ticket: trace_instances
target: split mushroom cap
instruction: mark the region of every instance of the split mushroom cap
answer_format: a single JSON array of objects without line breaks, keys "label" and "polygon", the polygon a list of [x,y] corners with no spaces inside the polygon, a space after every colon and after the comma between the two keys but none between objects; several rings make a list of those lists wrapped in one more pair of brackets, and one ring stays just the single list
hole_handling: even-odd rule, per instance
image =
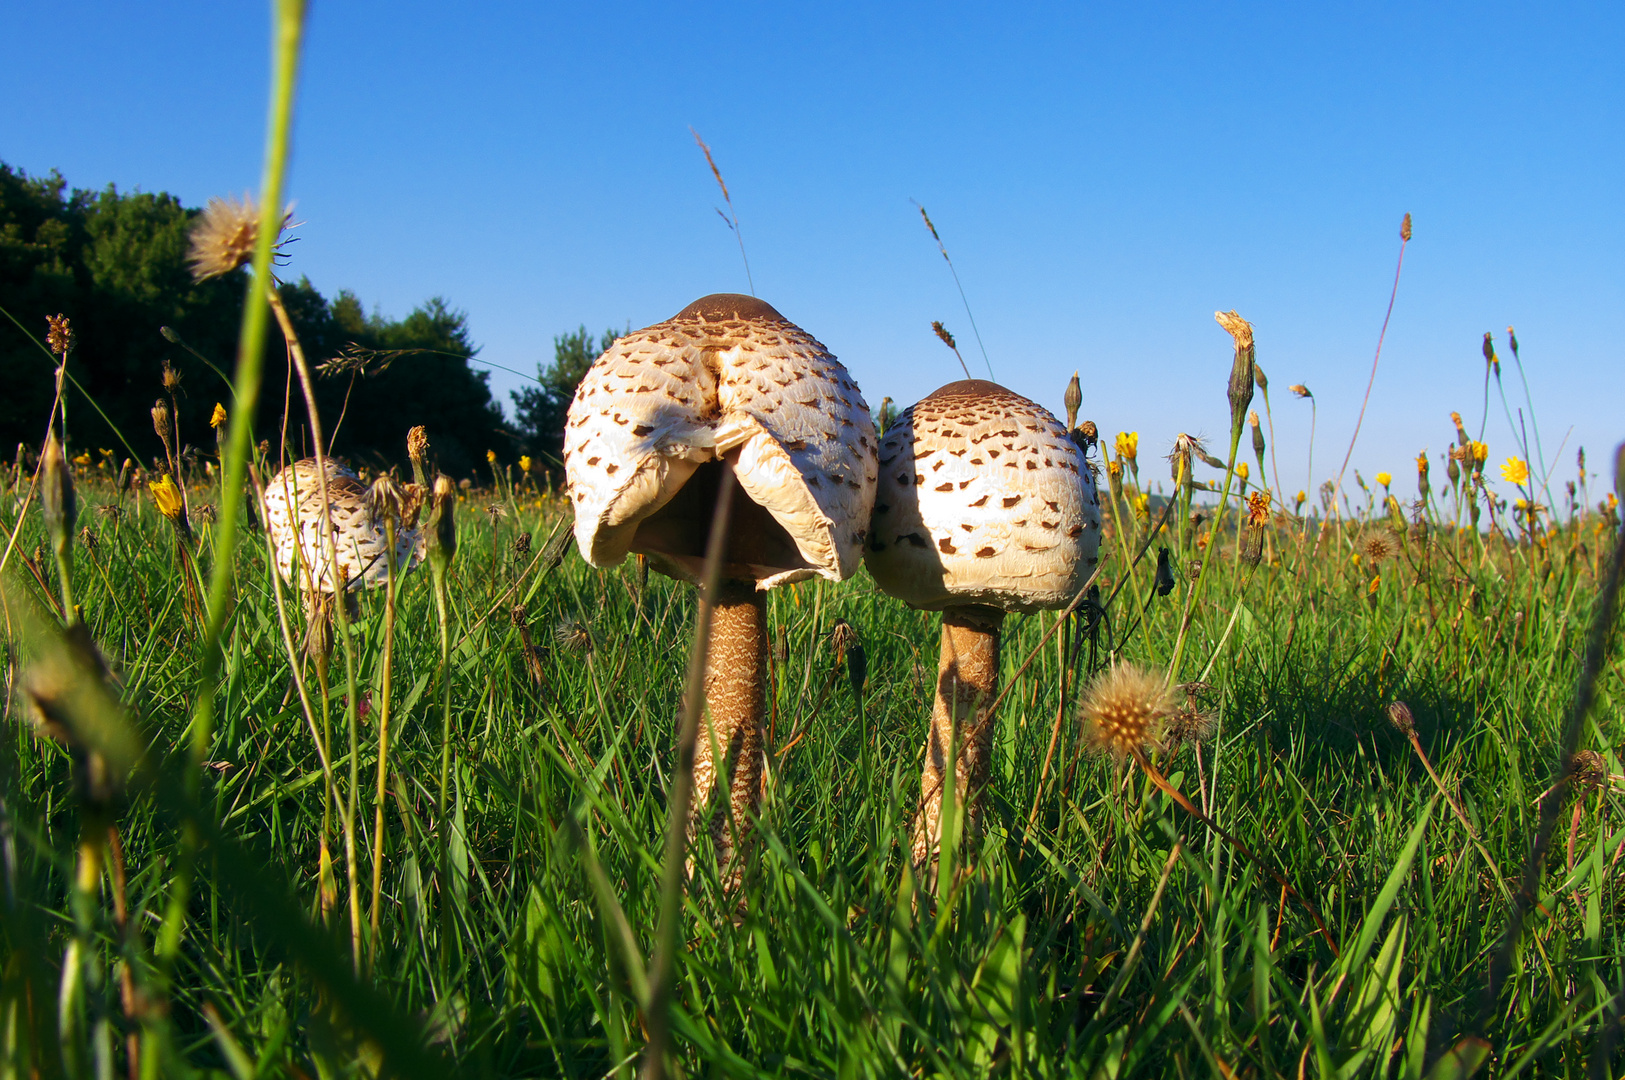
[{"label": "split mushroom cap", "polygon": [[846,370],[824,346],[758,298],[720,293],[699,299],[668,320],[618,339],[585,375],[567,414],[564,456],[578,549],[596,567],[616,566],[630,551],[647,555],[655,567],[673,577],[698,582],[724,459],[730,464],[745,497],[734,499],[723,576],[765,588],[818,576],[839,581],[854,573],[862,557],[876,481],[876,438],[868,406]]},{"label": "split mushroom cap", "polygon": [[[264,508],[266,524],[274,547],[277,568],[283,579],[308,591],[334,593],[330,553],[335,553],[346,591],[385,584],[388,578],[387,535],[383,522],[374,519],[367,488],[351,470],[329,458],[324,460],[333,531],[326,544],[319,543],[325,529],[318,469],[315,459],[300,459],[281,470],[266,487]],[[424,546],[420,529],[396,526],[395,558],[397,574],[410,571],[423,558]],[[294,568],[295,551],[301,564],[296,580]]]},{"label": "split mushroom cap", "polygon": [[1021,613],[1066,606],[1083,586],[1096,565],[1101,519],[1093,471],[1058,421],[1046,409],[992,382],[968,379],[946,385],[911,407],[886,431],[880,445],[878,485],[867,554],[869,570],[882,589],[918,609],[937,610],[974,604]]}]

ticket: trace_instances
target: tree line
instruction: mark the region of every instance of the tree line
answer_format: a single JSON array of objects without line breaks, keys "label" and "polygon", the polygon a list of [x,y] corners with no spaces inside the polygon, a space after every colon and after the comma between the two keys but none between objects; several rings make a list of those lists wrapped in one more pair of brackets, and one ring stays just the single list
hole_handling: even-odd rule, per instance
[{"label": "tree line", "polygon": [[[0,380],[0,447],[40,443],[55,392],[55,362],[43,347],[47,317],[65,313],[75,329],[65,392],[70,441],[79,448],[102,447],[149,462],[162,452],[151,418],[166,361],[180,378],[176,422],[182,444],[213,451],[209,419],[217,401],[232,410],[230,383],[248,271],[194,283],[186,259],[190,226],[199,211],[162,192],[69,189],[60,173],[33,177],[0,161]],[[507,463],[526,453],[543,466],[561,454],[564,413],[583,373],[617,335],[610,331],[596,339],[584,328],[555,338],[553,359],[538,366],[538,385],[513,393],[514,419],[505,419],[489,388],[489,373],[470,366],[478,351],[464,313],[435,296],[399,320],[368,312],[348,289],[327,298],[304,277],[278,285],[309,362],[317,369],[316,395],[335,455],[380,466],[405,465],[405,432],[416,423],[426,426],[441,468],[453,475],[479,477],[491,450]],[[302,397],[279,337],[271,331],[255,432],[274,443],[285,436],[294,454],[309,453]]]}]

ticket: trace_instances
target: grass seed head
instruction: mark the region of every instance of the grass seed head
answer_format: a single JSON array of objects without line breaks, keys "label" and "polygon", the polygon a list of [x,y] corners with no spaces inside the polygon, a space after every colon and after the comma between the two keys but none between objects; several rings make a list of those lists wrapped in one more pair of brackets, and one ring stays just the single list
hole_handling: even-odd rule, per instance
[{"label": "grass seed head", "polygon": [[933,331],[940,340],[951,349],[957,349],[956,342],[953,335],[947,329],[941,321],[933,321],[931,325]]},{"label": "grass seed head", "polygon": [[1180,706],[1164,677],[1131,664],[1123,663],[1104,671],[1091,683],[1080,705],[1085,744],[1094,752],[1109,754],[1118,759],[1161,746],[1164,723]]},{"label": "grass seed head", "polygon": [[63,314],[48,317],[47,347],[52,354],[65,359],[77,342],[68,317]]}]

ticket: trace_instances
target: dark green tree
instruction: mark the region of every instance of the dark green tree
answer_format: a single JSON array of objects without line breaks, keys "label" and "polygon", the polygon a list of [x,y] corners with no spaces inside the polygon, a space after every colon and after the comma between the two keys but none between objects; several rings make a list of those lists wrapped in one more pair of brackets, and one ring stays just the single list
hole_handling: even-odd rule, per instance
[{"label": "dark green tree", "polygon": [[[21,325],[0,314],[0,447],[40,443],[54,392],[53,361],[23,331],[43,340],[47,315],[68,314],[78,339],[68,369],[90,397],[68,392],[69,441],[79,447],[129,448],[149,463],[162,452],[150,416],[165,359],[181,374],[177,423],[181,441],[208,456],[216,444],[207,422],[216,401],[233,408],[228,373],[234,365],[238,325],[249,278],[246,270],[201,283],[193,283],[185,256],[195,211],[163,193],[71,190],[59,174],[33,178],[0,162],[0,306]],[[366,314],[355,295],[342,291],[330,302],[304,278],[279,287],[311,364],[332,372],[317,379],[317,397],[335,454],[380,464],[405,462],[405,433],[414,424],[426,425],[441,467],[456,476],[472,476],[491,449],[510,457],[517,449],[488,388],[488,375],[468,366],[476,351],[464,315],[436,297],[399,320]],[[290,449],[308,454],[304,403],[275,330],[268,341],[265,381],[256,427],[259,437],[280,443],[285,421]],[[191,349],[164,338],[159,328],[170,327]]]},{"label": "dark green tree", "polygon": [[528,450],[542,463],[555,470],[562,467],[563,437],[567,411],[579,384],[594,361],[611,347],[619,334],[613,330],[607,330],[596,340],[583,324],[575,331],[555,337],[555,358],[546,367],[538,366],[538,386],[524,388],[511,394],[515,413],[515,427]]}]

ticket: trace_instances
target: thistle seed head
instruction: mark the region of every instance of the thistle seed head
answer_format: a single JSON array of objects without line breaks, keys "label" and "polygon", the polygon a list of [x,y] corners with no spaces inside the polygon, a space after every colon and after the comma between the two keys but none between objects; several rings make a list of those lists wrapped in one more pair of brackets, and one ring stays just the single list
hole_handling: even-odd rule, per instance
[{"label": "thistle seed head", "polygon": [[1164,723],[1179,708],[1179,703],[1162,676],[1127,663],[1117,665],[1103,672],[1091,683],[1080,705],[1084,741],[1092,751],[1109,754],[1118,759],[1161,746]]}]

